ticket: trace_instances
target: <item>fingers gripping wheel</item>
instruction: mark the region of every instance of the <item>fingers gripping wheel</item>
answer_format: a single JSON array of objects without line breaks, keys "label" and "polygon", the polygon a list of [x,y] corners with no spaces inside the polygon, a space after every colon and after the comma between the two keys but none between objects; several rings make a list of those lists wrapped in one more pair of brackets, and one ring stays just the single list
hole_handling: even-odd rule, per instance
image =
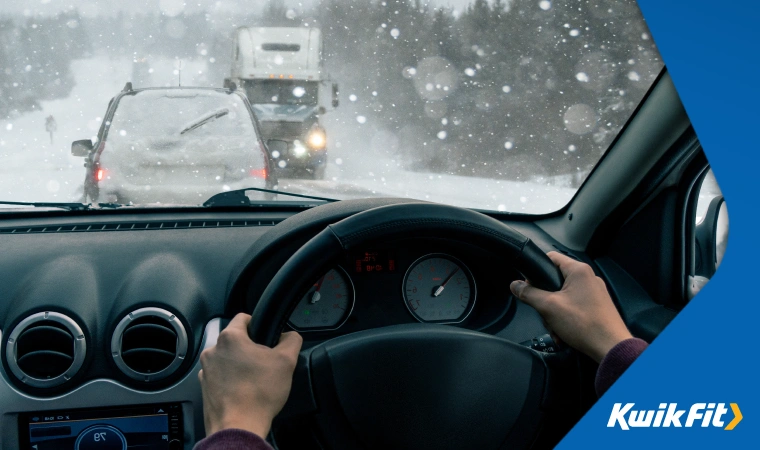
[{"label": "fingers gripping wheel", "polygon": [[[505,443],[517,447],[529,447],[544,420],[550,381],[550,366],[537,352],[492,336],[442,325],[410,324],[370,330],[339,337],[302,353],[294,378],[289,404],[296,403],[297,414],[312,413],[317,426],[324,429],[322,445],[326,448],[499,448]],[[563,281],[559,271],[543,252],[526,237],[492,218],[469,210],[427,203],[406,203],[375,208],[352,216],[326,228],[303,246],[285,263],[267,287],[253,312],[248,331],[254,341],[271,347],[276,344],[286,322],[301,296],[319,275],[346,251],[373,243],[403,238],[442,238],[479,246],[501,256],[503,264],[517,269],[536,286],[546,290],[560,290]],[[290,416],[294,409],[287,406],[280,418]],[[388,433],[389,423],[395,432]]]},{"label": "fingers gripping wheel", "polygon": [[329,226],[309,241],[286,262],[267,287],[257,305],[249,326],[249,334],[254,341],[271,347],[275,345],[286,322],[300,297],[308,288],[309,284],[320,276],[322,271],[348,250],[359,248],[370,242],[378,242],[404,238],[443,238],[479,246],[502,256],[502,263],[518,270],[535,286],[545,290],[556,291],[561,288],[563,280],[559,271],[547,256],[528,238],[497,220],[473,211],[450,206],[426,203],[406,203],[375,208],[355,215]]}]

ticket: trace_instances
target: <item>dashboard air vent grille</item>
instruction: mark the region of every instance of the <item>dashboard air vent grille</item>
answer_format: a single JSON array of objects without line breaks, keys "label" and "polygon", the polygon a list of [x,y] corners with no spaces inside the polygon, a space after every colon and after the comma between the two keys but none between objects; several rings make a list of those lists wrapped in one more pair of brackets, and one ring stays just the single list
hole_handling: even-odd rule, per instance
[{"label": "dashboard air vent grille", "polygon": [[13,374],[22,382],[30,386],[43,388],[56,386],[63,383],[72,377],[82,365],[86,348],[84,337],[81,328],[70,318],[62,314],[51,312],[42,312],[30,316],[19,323],[10,334],[6,343],[6,359]]},{"label": "dashboard air vent grille", "polygon": [[177,317],[165,310],[158,308],[142,308],[131,313],[122,319],[117,326],[112,339],[112,355],[117,365],[124,373],[132,378],[143,381],[155,381],[165,378],[175,372],[186,356],[187,348],[187,337],[184,327]]}]

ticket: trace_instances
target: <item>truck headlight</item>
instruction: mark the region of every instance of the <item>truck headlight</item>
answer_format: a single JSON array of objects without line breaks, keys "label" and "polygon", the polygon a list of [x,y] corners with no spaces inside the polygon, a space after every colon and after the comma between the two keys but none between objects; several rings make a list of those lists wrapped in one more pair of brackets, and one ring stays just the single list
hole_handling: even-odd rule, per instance
[{"label": "truck headlight", "polygon": [[307,144],[311,149],[316,150],[321,150],[325,148],[326,144],[326,134],[324,130],[320,128],[314,128],[309,131],[307,138]]}]

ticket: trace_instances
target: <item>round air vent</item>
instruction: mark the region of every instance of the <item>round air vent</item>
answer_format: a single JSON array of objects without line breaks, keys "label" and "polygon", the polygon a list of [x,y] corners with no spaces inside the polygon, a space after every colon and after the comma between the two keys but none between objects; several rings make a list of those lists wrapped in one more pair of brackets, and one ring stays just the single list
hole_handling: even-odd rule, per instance
[{"label": "round air vent", "polygon": [[69,380],[81,367],[84,361],[86,350],[86,343],[82,330],[74,320],[62,314],[54,312],[41,312],[32,315],[23,320],[13,329],[6,342],[6,359],[11,372],[22,382],[32,387],[45,388],[57,386]]},{"label": "round air vent", "polygon": [[123,318],[116,327],[111,342],[111,350],[115,363],[125,374],[134,379],[144,381],[156,381],[167,377],[176,371],[186,356],[188,343],[185,329],[178,317],[163,309],[150,307],[136,310]]}]

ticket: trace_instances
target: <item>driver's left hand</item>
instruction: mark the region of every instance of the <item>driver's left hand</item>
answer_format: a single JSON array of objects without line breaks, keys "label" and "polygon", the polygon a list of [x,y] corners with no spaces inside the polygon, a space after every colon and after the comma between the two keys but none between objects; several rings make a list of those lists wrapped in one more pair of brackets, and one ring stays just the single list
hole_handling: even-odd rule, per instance
[{"label": "driver's left hand", "polygon": [[247,330],[251,316],[243,313],[237,315],[219,335],[216,346],[202,351],[200,358],[202,369],[199,374],[202,391],[204,418],[207,435],[229,428],[246,430],[266,439],[274,418],[284,406],[290,392],[293,374],[302,342],[301,336],[295,332],[283,333],[278,346],[271,348],[251,342]]}]

